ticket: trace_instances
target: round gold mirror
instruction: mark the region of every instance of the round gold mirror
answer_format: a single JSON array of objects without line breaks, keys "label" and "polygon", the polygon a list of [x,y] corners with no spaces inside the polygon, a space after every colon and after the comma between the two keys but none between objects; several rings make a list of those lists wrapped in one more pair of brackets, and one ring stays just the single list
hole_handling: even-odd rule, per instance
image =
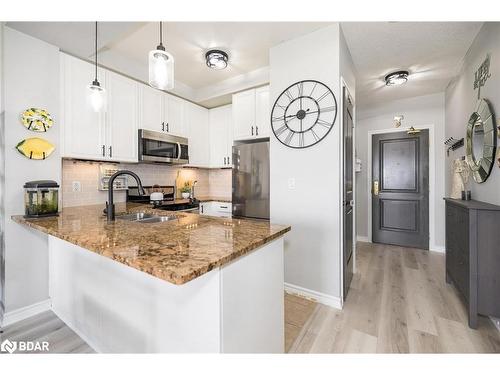
[{"label": "round gold mirror", "polygon": [[476,182],[481,183],[486,181],[490,174],[494,163],[496,148],[497,133],[492,111],[488,102],[484,99],[480,99],[477,104],[476,109],[470,116],[467,127],[466,158],[468,164],[472,171],[473,177]]}]

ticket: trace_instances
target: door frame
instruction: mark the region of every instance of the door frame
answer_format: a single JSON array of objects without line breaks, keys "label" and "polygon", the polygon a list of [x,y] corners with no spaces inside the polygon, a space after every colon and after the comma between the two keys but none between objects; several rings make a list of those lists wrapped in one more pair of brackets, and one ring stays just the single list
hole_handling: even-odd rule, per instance
[{"label": "door frame", "polygon": [[[352,96],[352,92],[348,85],[342,76],[340,78],[340,92],[339,96],[340,120],[339,134],[340,144],[339,150],[340,170],[340,176],[342,176],[339,180],[341,201],[343,200],[344,192],[344,165],[343,161],[344,149],[343,135],[344,137],[343,126],[343,110],[344,106],[343,93],[344,86],[353,100],[353,130],[352,135],[353,139],[352,156],[353,180],[353,198],[354,202],[353,213],[353,255],[353,272],[356,273],[356,252],[357,248],[356,241],[357,237],[356,212],[356,208],[357,202],[356,197],[357,185],[356,181],[357,179],[355,171],[356,149],[356,99]],[[344,302],[344,269],[343,265],[344,257],[343,233],[344,229],[343,221],[344,209],[343,205],[339,203],[339,213],[341,220],[339,220],[340,234],[339,239],[340,271],[339,275],[340,281],[340,304],[342,309]]]},{"label": "door frame", "polygon": [[[426,124],[422,125],[412,125],[417,129],[429,130],[429,208],[428,212],[429,228],[429,251],[439,251],[435,243],[435,164],[436,160],[435,145],[434,124]],[[366,191],[368,199],[368,224],[367,222],[368,241],[372,243],[372,160],[372,141],[373,135],[380,134],[395,133],[408,131],[409,127],[403,128],[392,128],[372,130],[368,131],[368,142],[367,181],[367,189]]]}]

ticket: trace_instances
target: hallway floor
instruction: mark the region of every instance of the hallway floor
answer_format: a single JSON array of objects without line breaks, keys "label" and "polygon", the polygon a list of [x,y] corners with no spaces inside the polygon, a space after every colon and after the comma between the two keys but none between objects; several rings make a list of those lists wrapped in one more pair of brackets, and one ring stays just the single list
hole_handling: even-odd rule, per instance
[{"label": "hallway floor", "polygon": [[478,330],[468,329],[466,310],[455,288],[445,283],[445,258],[443,254],[422,250],[359,242],[357,253],[357,272],[354,276],[348,296],[343,310],[338,310],[319,304],[313,307],[309,317],[298,334],[290,329],[291,317],[289,308],[285,313],[287,342],[294,336],[294,341],[287,348],[290,353],[483,353],[500,352],[500,334],[488,318],[480,317]]}]

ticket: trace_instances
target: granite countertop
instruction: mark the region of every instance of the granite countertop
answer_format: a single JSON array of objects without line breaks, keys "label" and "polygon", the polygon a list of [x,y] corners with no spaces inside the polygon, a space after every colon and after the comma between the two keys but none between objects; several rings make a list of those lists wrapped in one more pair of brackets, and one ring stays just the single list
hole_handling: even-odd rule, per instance
[{"label": "granite countertop", "polygon": [[119,220],[108,224],[102,211],[104,206],[98,205],[64,208],[58,217],[27,219],[20,215],[11,217],[14,221],[59,238],[174,284],[183,284],[231,261],[279,237],[290,231],[291,226],[275,225],[265,221],[242,219],[219,218],[188,213],[152,209],[149,205],[133,203],[117,203],[116,208],[116,215],[137,212],[149,212],[161,215],[175,215],[179,219],[166,222],[152,223],[142,223]]}]

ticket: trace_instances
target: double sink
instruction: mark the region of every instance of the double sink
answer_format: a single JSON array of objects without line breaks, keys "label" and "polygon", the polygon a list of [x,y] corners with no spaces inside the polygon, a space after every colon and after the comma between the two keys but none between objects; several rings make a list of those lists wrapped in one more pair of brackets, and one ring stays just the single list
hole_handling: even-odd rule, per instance
[{"label": "double sink", "polygon": [[177,215],[168,215],[162,216],[154,214],[141,212],[137,213],[121,215],[117,215],[116,218],[118,220],[123,220],[132,222],[147,223],[151,223],[166,222],[179,219]]}]

